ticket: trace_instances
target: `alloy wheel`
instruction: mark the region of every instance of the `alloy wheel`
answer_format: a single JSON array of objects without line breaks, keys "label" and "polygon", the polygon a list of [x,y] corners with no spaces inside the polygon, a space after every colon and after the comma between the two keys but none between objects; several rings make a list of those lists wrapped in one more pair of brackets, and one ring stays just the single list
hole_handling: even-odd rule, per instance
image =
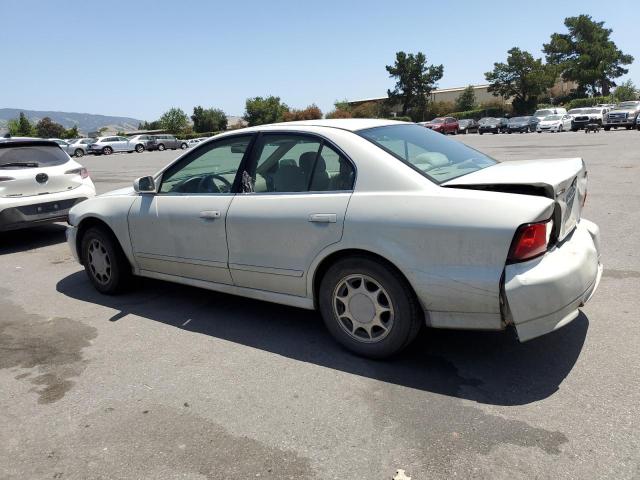
[{"label": "alloy wheel", "polygon": [[359,342],[370,343],[381,341],[390,333],[394,322],[394,310],[391,298],[385,289],[374,279],[366,275],[358,274],[353,274],[345,277],[338,283],[333,293],[333,308],[340,327],[351,337]]}]

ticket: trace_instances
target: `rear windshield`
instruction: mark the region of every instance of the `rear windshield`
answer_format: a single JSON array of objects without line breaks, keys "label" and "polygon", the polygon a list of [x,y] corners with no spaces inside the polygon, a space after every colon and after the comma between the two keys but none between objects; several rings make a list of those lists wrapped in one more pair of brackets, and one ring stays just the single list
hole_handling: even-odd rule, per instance
[{"label": "rear windshield", "polygon": [[45,167],[61,165],[69,161],[69,156],[58,147],[40,146],[27,146],[21,147],[0,148],[0,169],[17,168],[24,168]]},{"label": "rear windshield", "polygon": [[439,184],[498,163],[497,161],[457,141],[449,139],[442,135],[417,125],[392,125],[362,130],[357,133],[410,166],[434,182]]}]

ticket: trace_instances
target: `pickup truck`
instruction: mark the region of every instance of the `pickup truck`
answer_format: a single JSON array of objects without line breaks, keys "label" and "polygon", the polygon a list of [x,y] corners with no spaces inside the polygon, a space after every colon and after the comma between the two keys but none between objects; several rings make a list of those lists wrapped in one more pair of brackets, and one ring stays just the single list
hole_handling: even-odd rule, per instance
[{"label": "pickup truck", "polygon": [[605,131],[608,131],[612,128],[624,127],[627,129],[631,129],[635,126],[638,115],[640,112],[640,101],[626,101],[618,104],[605,115],[603,121],[603,126]]}]

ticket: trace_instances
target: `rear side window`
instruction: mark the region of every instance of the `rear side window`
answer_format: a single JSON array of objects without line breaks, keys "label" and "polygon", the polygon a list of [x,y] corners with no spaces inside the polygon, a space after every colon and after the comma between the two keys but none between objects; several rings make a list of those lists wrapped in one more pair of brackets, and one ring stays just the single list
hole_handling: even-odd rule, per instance
[{"label": "rear side window", "polygon": [[46,167],[62,165],[69,161],[69,157],[58,147],[37,146],[20,147],[0,148],[0,169],[5,168],[19,168],[40,167]]}]

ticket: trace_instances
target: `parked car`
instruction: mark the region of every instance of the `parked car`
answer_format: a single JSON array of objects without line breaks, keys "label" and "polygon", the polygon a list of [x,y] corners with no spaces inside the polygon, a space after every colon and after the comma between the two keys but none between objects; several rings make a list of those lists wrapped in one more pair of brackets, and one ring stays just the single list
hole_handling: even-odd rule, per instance
[{"label": "parked car", "polygon": [[550,115],[546,117],[538,123],[536,130],[539,133],[546,132],[550,132],[554,133],[559,132],[568,131],[572,129],[572,120],[571,116],[566,114],[562,115]]},{"label": "parked car", "polygon": [[603,125],[605,131],[609,131],[612,128],[616,129],[619,127],[624,127],[627,129],[631,129],[635,125],[640,109],[640,101],[629,101],[625,102],[622,102],[618,104],[605,115]]},{"label": "parked car", "polygon": [[587,186],[586,166],[580,158],[501,163],[469,147],[416,124],[374,119],[309,120],[260,126],[222,134],[189,150],[156,174],[137,179],[133,186],[80,203],[71,210],[67,237],[72,253],[84,266],[89,280],[99,292],[112,295],[124,289],[133,274],[309,309],[319,309],[327,327],[339,342],[359,355],[380,358],[394,354],[411,343],[422,326],[492,330],[514,326],[521,342],[551,332],[577,318],[578,310],[594,293],[601,275],[598,226],[581,217]]},{"label": "parked car", "polygon": [[127,137],[117,136],[98,137],[96,141],[88,146],[88,151],[97,155],[111,155],[112,153],[125,152],[131,153],[135,151],[137,144],[130,141]]},{"label": "parked car", "polygon": [[494,133],[492,134],[504,133],[507,131],[508,125],[508,118],[501,118],[485,117],[479,120],[479,124],[478,133],[481,135],[485,133]]},{"label": "parked car", "polygon": [[79,158],[83,156],[88,153],[88,147],[90,144],[96,142],[94,138],[85,137],[68,141],[70,146],[68,153],[72,156]]},{"label": "parked car", "polygon": [[477,121],[473,119],[462,119],[458,121],[459,125],[459,132],[462,133],[467,134],[471,132],[478,132],[479,125]]},{"label": "parked car", "polygon": [[456,118],[450,117],[437,117],[430,121],[422,123],[423,126],[437,132],[445,134],[457,134],[459,130],[459,124]]},{"label": "parked car", "polygon": [[640,115],[639,115],[636,120],[636,126],[639,131],[640,129]]},{"label": "parked car", "polygon": [[152,139],[152,135],[136,135],[128,138],[129,142],[133,144],[135,152],[141,153],[147,149],[149,143]]},{"label": "parked car", "polygon": [[201,143],[201,140],[197,139],[191,139],[187,141],[187,144],[188,148],[191,148],[195,146],[200,143]]},{"label": "parked car", "polygon": [[550,115],[555,115],[559,114],[562,115],[567,114],[567,110],[565,108],[557,107],[552,107],[554,108],[549,108],[537,110],[533,115],[535,117],[540,121],[546,117]]},{"label": "parked car", "polygon": [[177,139],[174,135],[153,135],[151,140],[149,142],[147,148],[149,150],[156,150],[163,151],[166,149],[185,149],[189,147],[186,141]]},{"label": "parked car", "polygon": [[577,131],[583,129],[590,124],[594,124],[602,125],[604,117],[609,109],[605,107],[593,107],[589,108],[579,109],[582,111],[577,114],[573,114],[572,131]]},{"label": "parked car", "polygon": [[507,133],[511,134],[515,132],[524,133],[531,132],[535,131],[539,120],[532,116],[522,116],[520,117],[514,117],[508,120],[507,127]]},{"label": "parked car", "polygon": [[51,222],[66,221],[69,209],[74,205],[88,198],[95,196],[95,188],[86,169],[75,161],[53,141],[37,139],[10,139],[0,139],[0,231],[14,230]]},{"label": "parked car", "polygon": [[71,140],[65,140],[57,138],[51,138],[47,139],[47,140],[55,142],[59,147],[69,155],[73,155],[73,150],[71,146]]}]

